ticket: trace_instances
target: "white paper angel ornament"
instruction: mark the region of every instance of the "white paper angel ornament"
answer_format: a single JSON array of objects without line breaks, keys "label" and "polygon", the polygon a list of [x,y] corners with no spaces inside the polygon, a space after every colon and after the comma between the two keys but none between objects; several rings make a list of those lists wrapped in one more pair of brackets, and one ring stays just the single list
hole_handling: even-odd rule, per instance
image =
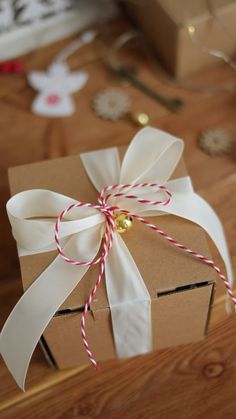
[{"label": "white paper angel ornament", "polygon": [[32,105],[32,111],[37,114],[48,116],[68,116],[74,113],[75,106],[71,94],[82,89],[86,83],[89,77],[87,71],[81,71],[71,72],[65,63],[53,63],[46,73],[37,71],[31,72],[28,77],[29,82],[32,87],[39,92]]},{"label": "white paper angel ornament", "polygon": [[74,41],[63,50],[59,54],[49,67],[47,72],[33,71],[28,74],[29,85],[39,92],[32,104],[31,108],[34,113],[50,117],[68,116],[74,113],[75,108],[73,99],[71,95],[76,92],[82,89],[86,83],[89,77],[89,73],[83,70],[71,72],[65,61],[69,56],[82,46],[90,42],[92,42],[96,35],[95,31],[87,31],[79,38]]}]

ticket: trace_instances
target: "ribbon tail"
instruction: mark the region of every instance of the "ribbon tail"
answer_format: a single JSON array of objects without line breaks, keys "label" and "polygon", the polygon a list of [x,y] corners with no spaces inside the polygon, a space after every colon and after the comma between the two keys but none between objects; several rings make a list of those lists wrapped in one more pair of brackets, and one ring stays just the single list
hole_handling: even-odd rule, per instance
[{"label": "ribbon tail", "polygon": [[[161,212],[175,215],[196,223],[203,228],[213,241],[219,252],[224,262],[229,282],[233,285],[234,280],[233,277],[233,273],[227,244],[222,224],[218,216],[208,203],[196,193],[192,192],[187,194],[175,192],[173,190],[173,201],[166,207],[161,207]],[[154,216],[154,210],[150,215]]]},{"label": "ribbon tail", "polygon": [[173,199],[169,205],[160,207],[158,208],[152,207],[151,210],[141,211],[141,215],[150,217],[158,215],[169,214],[175,215],[177,216],[193,222],[203,228],[210,237],[217,248],[224,262],[229,282],[230,282],[232,286],[234,281],[232,268],[230,260],[229,252],[222,224],[218,216],[208,203],[201,197],[190,189],[186,190],[183,192],[179,192],[182,183],[183,188],[187,178],[177,179],[171,186],[171,182],[168,182],[168,188],[173,194]]},{"label": "ribbon tail", "polygon": [[202,226],[210,237],[216,246],[224,262],[229,282],[233,285],[234,277],[231,263],[230,258],[228,247],[224,231],[223,226],[219,218],[215,212],[207,202],[201,197],[195,193],[194,199],[198,208],[194,214],[196,217],[198,212],[201,217],[201,225],[199,221],[198,224]]},{"label": "ribbon tail", "polygon": [[121,237],[117,234],[115,234],[112,248],[105,262],[106,284],[112,319],[114,339],[118,357],[127,357],[149,352],[152,347],[151,301],[149,293],[138,269],[129,251]]},{"label": "ribbon tail", "polygon": [[[166,206],[154,207],[143,209],[139,207],[138,210],[140,215],[149,217],[166,214],[170,214],[178,216],[193,222],[202,227],[210,237],[216,246],[224,262],[226,269],[229,282],[233,285],[233,273],[227,244],[222,224],[218,216],[209,204],[193,190],[192,183],[190,177],[186,176],[178,179],[171,180],[166,183],[167,189],[171,191],[173,195],[172,201]],[[144,196],[146,199],[153,200],[155,195],[150,193]],[[131,209],[131,210],[136,211],[135,203]]]},{"label": "ribbon tail", "polygon": [[[41,336],[52,317],[76,286],[85,274],[89,267],[80,267],[68,264],[58,255],[50,266],[46,269],[28,289],[23,295],[14,308],[8,318],[4,326],[0,335],[0,352],[9,370],[20,388],[24,390],[25,386],[25,379],[30,361],[35,348]],[[70,239],[65,247],[65,251],[69,254],[76,250],[76,257],[83,255],[83,259],[92,260],[96,255],[100,246],[101,234],[101,230],[96,226],[80,233],[74,236]]]}]

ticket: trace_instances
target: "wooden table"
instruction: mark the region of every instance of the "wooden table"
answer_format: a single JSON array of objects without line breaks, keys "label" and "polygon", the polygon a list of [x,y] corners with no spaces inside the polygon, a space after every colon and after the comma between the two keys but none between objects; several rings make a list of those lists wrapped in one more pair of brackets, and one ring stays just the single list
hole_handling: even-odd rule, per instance
[{"label": "wooden table", "polygon": [[[49,368],[39,348],[35,351],[27,382],[27,392],[23,393],[18,389],[2,361],[0,365],[0,417],[5,419],[12,418],[75,418],[150,419],[154,418],[209,419],[234,418],[236,405],[235,396],[236,372],[236,320],[233,315],[226,316],[222,287],[219,283],[210,326],[209,337],[202,342],[161,351],[124,361],[109,361],[102,366],[102,373],[96,374],[92,368],[57,371]],[[24,75],[0,75],[0,156],[0,183],[1,199],[0,224],[1,238],[0,260],[1,266],[0,281],[1,325],[22,293],[16,251],[5,211],[5,203],[9,196],[7,180],[7,167],[114,145],[127,144],[137,130],[127,117],[115,123],[98,119],[91,109],[91,101],[95,94],[106,87],[117,84],[101,62],[85,65],[90,74],[90,79],[86,87],[74,96],[76,103],[76,112],[71,118],[51,119],[31,114],[30,105],[35,94],[28,85]],[[236,108],[236,93],[218,93],[211,95],[188,91],[164,83],[150,69],[143,56],[135,56],[131,57],[140,66],[139,75],[155,88],[169,96],[180,96],[186,100],[186,106],[180,114],[171,114],[152,100],[129,86],[120,86],[130,94],[134,109],[149,112],[153,125],[180,137],[185,140],[185,157],[189,171],[198,192],[211,203],[221,217],[225,228],[234,266],[236,262],[235,219],[236,195],[235,148],[230,156],[210,158],[197,147],[197,139],[200,132],[206,128],[217,127],[225,128],[236,138],[235,112]],[[24,57],[26,69],[45,69],[56,52],[60,50],[65,41],[39,50]],[[208,85],[236,82],[236,74],[226,66],[219,66],[198,76],[195,80]],[[92,47],[86,47],[78,55],[81,63],[95,55]],[[76,67],[78,63],[76,55],[71,61],[71,66]],[[214,249],[214,259],[222,265]]]}]

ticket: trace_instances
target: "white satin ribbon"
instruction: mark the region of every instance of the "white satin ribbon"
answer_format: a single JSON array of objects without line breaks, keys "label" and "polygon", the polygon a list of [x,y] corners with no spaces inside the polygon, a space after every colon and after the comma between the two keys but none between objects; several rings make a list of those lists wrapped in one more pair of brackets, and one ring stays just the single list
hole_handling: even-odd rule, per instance
[{"label": "white satin ribbon", "polygon": [[[139,131],[128,148],[120,169],[120,162],[117,148],[113,148],[82,154],[81,159],[90,179],[99,192],[106,185],[121,183],[152,182],[167,185],[173,195],[172,203],[165,207],[146,207],[133,200],[116,200],[116,205],[129,209],[143,216],[154,216],[168,214],[173,214],[194,222],[204,228],[216,245],[225,263],[228,277],[232,284],[233,279],[229,256],[222,226],[217,216],[208,204],[194,192],[189,177],[169,180],[183,152],[183,141],[157,129],[148,127]],[[83,277],[88,268],[69,265],[59,256],[49,265],[23,295],[7,319],[0,336],[0,350],[6,364],[19,386],[24,389],[25,377],[32,354],[39,339],[54,314]],[[125,357],[150,351],[152,347],[151,304],[150,296],[136,264],[119,233],[115,233],[113,245],[105,264],[106,285],[109,304],[111,311],[114,340],[118,357]],[[21,255],[45,252],[56,248],[54,241],[55,221],[61,211],[75,201],[68,197],[48,190],[29,190],[13,196],[7,203],[7,210],[13,233]],[[71,258],[84,261],[94,259],[100,247],[104,221],[103,215],[94,209],[81,208],[70,213],[62,224],[60,235],[64,242],[64,250]],[[152,200],[153,192],[144,196]],[[43,218],[36,220],[37,216]]]}]

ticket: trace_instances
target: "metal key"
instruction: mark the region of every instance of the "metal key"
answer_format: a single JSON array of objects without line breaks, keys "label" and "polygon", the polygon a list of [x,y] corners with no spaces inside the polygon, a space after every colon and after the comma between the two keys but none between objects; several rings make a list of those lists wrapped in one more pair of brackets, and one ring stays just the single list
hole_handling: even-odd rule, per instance
[{"label": "metal key", "polygon": [[134,72],[130,67],[122,65],[118,65],[110,62],[108,64],[111,70],[120,78],[129,81],[130,84],[139,90],[155,100],[162,105],[172,112],[177,112],[181,110],[185,103],[179,98],[169,99],[154,90],[144,82],[138,78],[136,76]]}]

